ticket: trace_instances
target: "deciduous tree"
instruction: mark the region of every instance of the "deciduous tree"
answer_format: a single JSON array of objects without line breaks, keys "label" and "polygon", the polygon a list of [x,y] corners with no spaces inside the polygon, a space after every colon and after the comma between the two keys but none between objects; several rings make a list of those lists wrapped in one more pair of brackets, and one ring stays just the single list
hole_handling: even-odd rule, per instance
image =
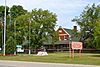
[{"label": "deciduous tree", "polygon": [[38,9],[33,9],[35,10],[31,10],[33,11],[25,15],[23,15],[17,18],[17,23],[18,29],[17,27],[18,31],[20,29],[21,34],[23,34],[23,36],[24,36],[28,39],[26,40],[30,40],[30,42],[29,42],[33,48],[37,49],[38,48],[43,45],[43,42],[46,41],[48,35],[52,33],[54,30],[56,23],[57,17],[56,19],[56,14],[53,13],[48,11],[49,10],[44,10],[40,9],[36,10]]},{"label": "deciduous tree", "polygon": [[74,21],[80,26],[81,36],[81,41],[83,41],[84,42],[86,47],[93,48],[97,48],[93,45],[95,45],[94,42],[93,42],[95,37],[94,36],[94,30],[95,30],[97,25],[96,24],[98,20],[99,17],[100,19],[100,5],[96,5],[94,4],[91,6],[88,5],[80,15],[80,16],[73,19],[73,21]]}]

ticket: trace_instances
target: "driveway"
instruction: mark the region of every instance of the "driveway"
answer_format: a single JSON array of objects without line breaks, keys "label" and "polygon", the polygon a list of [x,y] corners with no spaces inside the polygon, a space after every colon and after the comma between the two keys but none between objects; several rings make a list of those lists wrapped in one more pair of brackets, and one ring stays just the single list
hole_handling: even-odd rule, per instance
[{"label": "driveway", "polygon": [[100,66],[91,65],[87,65],[73,64],[60,64],[56,63],[58,64],[54,63],[48,63],[34,62],[30,62],[16,61],[10,61],[0,60],[0,67],[100,67]]}]

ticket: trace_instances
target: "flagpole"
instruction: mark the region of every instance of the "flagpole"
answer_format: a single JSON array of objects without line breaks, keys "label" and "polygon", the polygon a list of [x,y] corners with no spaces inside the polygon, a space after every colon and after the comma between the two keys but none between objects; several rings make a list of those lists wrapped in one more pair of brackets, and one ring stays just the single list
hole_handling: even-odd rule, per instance
[{"label": "flagpole", "polygon": [[4,19],[4,43],[3,48],[4,46],[3,50],[3,54],[5,57],[5,51],[6,39],[6,0],[5,1],[5,12],[4,16],[5,14]]}]

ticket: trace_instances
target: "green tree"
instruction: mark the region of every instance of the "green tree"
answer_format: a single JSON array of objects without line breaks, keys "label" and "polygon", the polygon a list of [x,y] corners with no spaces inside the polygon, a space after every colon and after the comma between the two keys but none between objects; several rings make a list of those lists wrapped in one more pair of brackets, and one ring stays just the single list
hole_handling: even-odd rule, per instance
[{"label": "green tree", "polygon": [[23,15],[27,13],[27,9],[26,11],[22,6],[18,5],[13,5],[10,10],[10,14],[12,18],[12,19],[17,17],[21,15]]},{"label": "green tree", "polygon": [[[51,35],[50,34],[51,38],[53,47],[55,50],[55,41],[56,43],[59,39],[59,33],[57,31],[53,31]],[[50,38],[50,37],[49,36],[49,38]]]},{"label": "green tree", "polygon": [[[5,6],[0,6],[0,19],[2,23],[4,20],[4,16],[5,10]],[[6,13],[8,16],[9,12],[9,7],[7,5],[6,9]]]},{"label": "green tree", "polygon": [[55,42],[59,40],[59,33],[57,31],[53,31],[52,36],[51,34],[52,38],[52,41]]},{"label": "green tree", "polygon": [[[3,29],[4,17],[5,10],[5,6],[0,6],[0,48],[2,48],[3,44],[2,46],[3,42],[3,35],[2,37],[3,33]],[[9,12],[9,8],[10,7],[6,6],[6,13],[8,17]]]},{"label": "green tree", "polygon": [[[8,6],[6,7],[6,14],[7,14],[7,17],[6,18],[7,18],[7,22],[6,22],[6,42],[7,44],[6,44],[6,49],[10,49],[11,47],[8,47],[8,46],[11,46],[12,44],[11,45],[12,41],[10,41],[10,38],[11,40],[16,41],[16,35],[15,35],[15,24],[14,24],[15,20],[18,16],[23,15],[27,13],[27,10],[23,9],[23,7],[19,5],[17,6],[17,5],[13,5],[9,11],[9,7]],[[3,37],[2,35],[3,35],[4,12],[5,13],[5,6],[0,6],[0,42],[1,44],[0,44],[0,47],[2,47],[3,38],[2,38]],[[9,50],[6,51],[7,54]],[[14,46],[16,43],[13,43]],[[22,41],[22,40],[20,39]],[[13,39],[12,39],[13,38]],[[10,41],[10,42],[9,41]]]},{"label": "green tree", "polygon": [[47,35],[51,34],[54,30],[55,24],[56,26],[56,19],[57,21],[56,16],[54,13],[47,11],[49,10],[44,10],[40,9],[38,10],[34,9],[33,11],[32,9],[32,17],[34,25],[33,24],[33,29],[32,29],[34,32],[33,31],[34,35],[34,42],[35,40],[34,44],[38,46],[35,48],[42,46],[45,39],[46,39]]},{"label": "green tree", "polygon": [[14,37],[9,37],[9,39],[5,42],[7,43],[6,46],[6,54],[14,54],[15,50],[16,52],[16,47],[15,42],[13,38]]},{"label": "green tree", "polygon": [[30,46],[31,44],[33,49],[34,47],[36,49],[43,45],[43,42],[47,39],[47,35],[52,33],[53,30],[54,32],[54,28],[56,24],[56,19],[57,21],[56,15],[54,13],[50,12],[47,10],[37,9],[39,10],[35,9],[33,10],[31,10],[33,11],[25,15],[23,15],[17,18],[17,22],[18,30],[20,29],[21,34],[23,34],[23,36],[24,36],[28,39],[30,40]]},{"label": "green tree", "polygon": [[1,20],[0,22],[0,49],[2,46],[2,36],[3,26]]},{"label": "green tree", "polygon": [[99,21],[96,23],[96,27],[94,31],[94,40],[93,43],[94,41],[94,46],[98,49],[100,49],[100,18]]},{"label": "green tree", "polygon": [[16,36],[16,30],[17,32],[16,27],[16,18],[22,15],[25,15],[27,13],[27,9],[26,11],[22,6],[18,5],[13,5],[10,9],[9,17],[10,15],[9,20],[9,29],[8,30],[14,34],[13,36],[15,40],[17,38],[16,42],[17,40],[17,42],[15,43],[20,44],[19,42],[23,41],[17,37]]},{"label": "green tree", "polygon": [[100,5],[97,5],[97,6],[94,4],[91,6],[88,5],[84,10],[82,13],[81,15],[80,13],[80,16],[73,19],[72,21],[74,21],[80,26],[81,36],[81,41],[85,44],[87,44],[84,46],[91,48],[96,48],[94,45],[94,41],[93,43],[94,39],[94,35],[93,37],[94,33],[94,31],[96,27],[97,19],[100,18]]}]

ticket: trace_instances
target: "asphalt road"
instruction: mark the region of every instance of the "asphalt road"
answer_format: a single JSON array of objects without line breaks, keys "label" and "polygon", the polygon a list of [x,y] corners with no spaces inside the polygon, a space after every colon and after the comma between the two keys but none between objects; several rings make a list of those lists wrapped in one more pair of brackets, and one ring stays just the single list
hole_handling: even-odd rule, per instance
[{"label": "asphalt road", "polygon": [[6,61],[0,60],[0,67],[100,67],[100,66],[89,65],[85,65],[73,64],[62,64],[48,63],[44,63],[32,62],[28,62],[14,61]]}]

